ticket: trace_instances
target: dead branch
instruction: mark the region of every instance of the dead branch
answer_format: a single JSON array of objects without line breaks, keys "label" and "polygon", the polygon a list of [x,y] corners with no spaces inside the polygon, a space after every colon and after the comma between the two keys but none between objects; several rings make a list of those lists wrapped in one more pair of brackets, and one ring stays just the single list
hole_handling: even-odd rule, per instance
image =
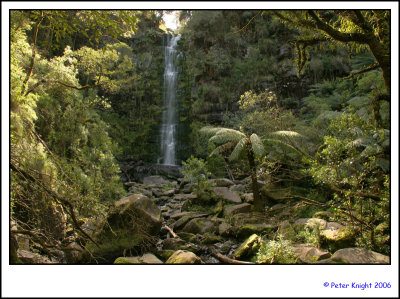
[{"label": "dead branch", "polygon": [[165,225],[162,227],[164,228],[170,233],[173,238],[179,238],[179,236],[175,233],[173,231],[169,226]]}]

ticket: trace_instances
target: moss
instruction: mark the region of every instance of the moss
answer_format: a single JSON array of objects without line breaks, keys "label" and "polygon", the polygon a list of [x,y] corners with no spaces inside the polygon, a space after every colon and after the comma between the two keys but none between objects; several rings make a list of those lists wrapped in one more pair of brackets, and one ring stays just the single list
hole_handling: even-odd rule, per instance
[{"label": "moss", "polygon": [[118,257],[114,262],[114,264],[140,264],[139,258],[137,257]]},{"label": "moss", "polygon": [[166,261],[167,260],[170,258],[175,251],[173,250],[159,250],[158,253],[159,256]]},{"label": "moss", "polygon": [[343,248],[352,247],[355,245],[355,230],[350,227],[344,227],[336,230],[323,230],[320,235],[321,245],[323,247],[327,247],[331,251],[335,251]]},{"label": "moss", "polygon": [[207,234],[206,234],[201,242],[201,243],[206,245],[208,244],[212,244],[220,242],[223,240],[221,237],[213,235]]},{"label": "moss", "polygon": [[261,243],[261,238],[256,234],[252,234],[248,239],[244,241],[234,253],[234,258],[238,259],[251,256],[257,253]]}]

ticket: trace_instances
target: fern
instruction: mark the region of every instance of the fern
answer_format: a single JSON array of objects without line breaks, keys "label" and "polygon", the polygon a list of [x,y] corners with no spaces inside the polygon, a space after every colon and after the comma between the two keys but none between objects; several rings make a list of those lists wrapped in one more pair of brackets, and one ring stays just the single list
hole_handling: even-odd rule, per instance
[{"label": "fern", "polygon": [[265,155],[265,149],[263,144],[261,140],[258,135],[254,134],[253,133],[250,137],[250,138],[252,149],[254,153],[257,157],[261,157]]},{"label": "fern", "polygon": [[293,146],[284,142],[280,140],[274,139],[266,139],[265,142],[269,145],[275,147],[277,147],[282,150],[283,153],[292,153],[300,157],[304,156],[304,154]]},{"label": "fern", "polygon": [[214,136],[210,138],[210,141],[215,143],[218,144],[223,144],[225,143],[234,141],[235,142],[239,142],[241,139],[246,137],[245,134],[244,134],[239,131],[231,129],[223,128],[222,128],[218,130]]},{"label": "fern", "polygon": [[304,136],[294,131],[278,131],[271,133],[270,136],[287,137],[303,137],[304,139]]},{"label": "fern", "polygon": [[242,138],[236,145],[229,158],[230,161],[236,160],[239,156],[242,151],[243,151],[248,140],[247,138]]}]

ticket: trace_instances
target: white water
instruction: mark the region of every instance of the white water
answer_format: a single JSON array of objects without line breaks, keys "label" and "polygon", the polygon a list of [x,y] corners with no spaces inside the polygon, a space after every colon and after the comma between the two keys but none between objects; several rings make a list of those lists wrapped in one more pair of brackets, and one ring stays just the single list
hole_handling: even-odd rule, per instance
[{"label": "white water", "polygon": [[164,62],[165,66],[164,75],[164,91],[163,95],[164,99],[164,110],[162,116],[162,124],[160,133],[161,135],[161,155],[160,162],[165,165],[176,165],[175,153],[176,141],[176,128],[178,123],[176,94],[177,92],[177,81],[178,71],[175,62],[177,55],[177,43],[181,36],[179,35],[175,36],[169,35],[167,37],[167,43],[164,49]]}]

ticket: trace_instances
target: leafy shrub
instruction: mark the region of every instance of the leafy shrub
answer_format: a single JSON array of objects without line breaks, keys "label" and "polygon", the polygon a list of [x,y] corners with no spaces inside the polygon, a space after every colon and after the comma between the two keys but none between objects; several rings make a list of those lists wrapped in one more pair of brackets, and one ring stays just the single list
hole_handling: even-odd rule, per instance
[{"label": "leafy shrub", "polygon": [[265,241],[262,242],[259,250],[257,254],[257,263],[262,264],[291,264],[296,263],[297,259],[294,252],[293,248],[289,240],[284,240],[282,236],[278,234],[277,240]]},{"label": "leafy shrub", "polygon": [[185,161],[182,162],[184,178],[189,180],[194,186],[194,191],[196,195],[200,198],[205,197],[207,193],[209,193],[210,187],[211,189],[211,184],[207,180],[210,175],[207,167],[207,163],[202,159],[197,158],[192,155],[192,156]]}]

